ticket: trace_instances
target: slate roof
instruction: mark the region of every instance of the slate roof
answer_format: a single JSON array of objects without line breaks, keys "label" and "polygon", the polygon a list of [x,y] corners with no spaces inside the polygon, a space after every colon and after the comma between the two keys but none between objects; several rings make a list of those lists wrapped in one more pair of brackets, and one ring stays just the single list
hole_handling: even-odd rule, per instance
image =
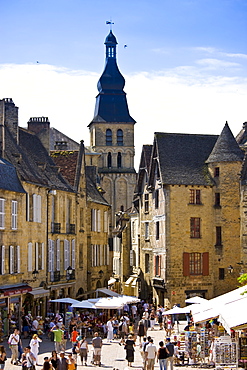
[{"label": "slate roof", "polygon": [[[117,41],[111,30],[110,33],[107,37],[105,42],[106,46],[106,56],[105,67],[103,72],[98,82],[97,86],[99,93],[96,98],[96,102],[95,106],[94,117],[91,123],[96,122],[127,123],[135,123],[135,120],[130,116],[126,96],[126,94],[123,90],[125,84],[125,80],[119,70],[116,59],[116,52],[115,52]],[[113,56],[108,57],[107,49],[110,45],[114,50]]]},{"label": "slate roof", "polygon": [[244,121],[243,126],[241,130],[236,137],[236,140],[240,147],[241,146],[246,146],[247,142],[247,122],[245,122]]},{"label": "slate roof", "polygon": [[240,148],[233,135],[229,127],[227,121],[219,137],[218,138],[216,143],[206,162],[207,163],[217,162],[221,162],[228,161],[226,162],[237,161],[242,161],[244,156],[243,152]]},{"label": "slate roof", "polygon": [[160,173],[163,184],[192,185],[213,185],[213,181],[210,176],[205,162],[212,150],[218,137],[217,135],[182,134],[172,133],[159,133],[155,133],[154,142],[156,148],[158,160],[160,167]]},{"label": "slate roof", "polygon": [[137,178],[137,182],[135,190],[135,193],[139,193],[141,191],[143,179],[147,172],[149,172],[149,168],[151,163],[151,157],[152,153],[153,145],[143,145],[142,150],[140,162],[138,175]]},{"label": "slate roof", "polygon": [[37,185],[67,191],[73,191],[72,187],[66,181],[59,172],[57,167],[53,161],[37,136],[23,128],[19,127],[19,145],[11,134],[7,126],[5,128],[6,145],[4,157],[15,167],[19,175],[20,180],[33,183]]},{"label": "slate roof", "polygon": [[9,162],[2,158],[0,158],[0,189],[16,192],[22,193],[26,193],[18,177],[15,167]]},{"label": "slate roof", "polygon": [[101,204],[105,205],[110,206],[110,205],[101,194],[98,190],[96,186],[96,180],[97,176],[96,167],[92,166],[86,166],[85,171],[86,169],[86,186],[87,196],[87,200],[90,201]]}]

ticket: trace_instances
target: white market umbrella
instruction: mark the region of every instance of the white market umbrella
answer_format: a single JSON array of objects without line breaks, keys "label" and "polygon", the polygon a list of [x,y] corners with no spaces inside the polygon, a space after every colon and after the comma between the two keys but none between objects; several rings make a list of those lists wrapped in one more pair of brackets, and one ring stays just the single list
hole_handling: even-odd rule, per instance
[{"label": "white market umbrella", "polygon": [[72,307],[77,308],[81,308],[81,309],[85,308],[90,309],[96,309],[95,305],[91,302],[87,300],[82,300],[84,301],[81,301],[77,303],[74,303],[73,302]]},{"label": "white market umbrella", "polygon": [[175,314],[175,315],[179,314],[190,313],[189,305],[188,307],[182,307],[184,308],[178,307],[176,306],[169,310],[165,311],[164,311],[162,315],[171,315]]},{"label": "white market umbrella", "polygon": [[98,309],[119,309],[123,307],[124,303],[120,298],[115,297],[113,298],[101,298],[96,302],[95,303],[95,307]]},{"label": "white market umbrella", "polygon": [[58,299],[50,300],[50,302],[65,303],[70,304],[79,303],[80,301],[70,298],[62,298]]},{"label": "white market umbrella", "polygon": [[189,298],[184,301],[187,303],[191,303],[198,304],[207,302],[208,300],[199,296],[195,296],[190,298]]},{"label": "white market umbrella", "polygon": [[124,304],[131,304],[135,303],[140,302],[140,299],[136,297],[125,295],[121,295],[123,296],[118,297],[123,300]]}]

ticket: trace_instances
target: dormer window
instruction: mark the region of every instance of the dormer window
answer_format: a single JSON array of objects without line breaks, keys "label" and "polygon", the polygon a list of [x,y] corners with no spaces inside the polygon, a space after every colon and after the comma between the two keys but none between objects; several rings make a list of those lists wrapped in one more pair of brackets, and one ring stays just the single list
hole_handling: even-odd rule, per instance
[{"label": "dormer window", "polygon": [[215,167],[214,172],[214,177],[219,177],[220,171],[219,167]]},{"label": "dormer window", "polygon": [[106,144],[107,146],[111,146],[112,144],[112,133],[111,129],[107,129],[106,132]]}]

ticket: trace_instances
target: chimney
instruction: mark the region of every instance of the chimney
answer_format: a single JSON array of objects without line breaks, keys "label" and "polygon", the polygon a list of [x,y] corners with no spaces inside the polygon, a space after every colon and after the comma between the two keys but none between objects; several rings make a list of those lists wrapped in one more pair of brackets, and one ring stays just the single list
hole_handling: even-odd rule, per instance
[{"label": "chimney", "polygon": [[5,126],[9,126],[8,127],[13,137],[17,143],[19,142],[18,121],[18,107],[16,107],[12,99],[13,98],[5,98],[1,100],[0,101],[0,133],[1,151],[1,155],[4,156],[5,146]]},{"label": "chimney", "polygon": [[48,117],[42,117],[44,116],[40,117],[31,117],[28,122],[28,130],[31,131],[37,135],[48,152],[50,151],[50,123]]}]

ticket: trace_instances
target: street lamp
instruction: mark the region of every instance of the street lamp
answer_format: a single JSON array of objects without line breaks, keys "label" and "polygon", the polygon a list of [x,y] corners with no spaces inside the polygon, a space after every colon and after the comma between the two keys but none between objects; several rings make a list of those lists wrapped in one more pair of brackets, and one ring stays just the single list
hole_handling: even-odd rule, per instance
[{"label": "street lamp", "polygon": [[232,274],[234,269],[233,268],[232,264],[231,266],[230,264],[227,268],[229,274]]}]

